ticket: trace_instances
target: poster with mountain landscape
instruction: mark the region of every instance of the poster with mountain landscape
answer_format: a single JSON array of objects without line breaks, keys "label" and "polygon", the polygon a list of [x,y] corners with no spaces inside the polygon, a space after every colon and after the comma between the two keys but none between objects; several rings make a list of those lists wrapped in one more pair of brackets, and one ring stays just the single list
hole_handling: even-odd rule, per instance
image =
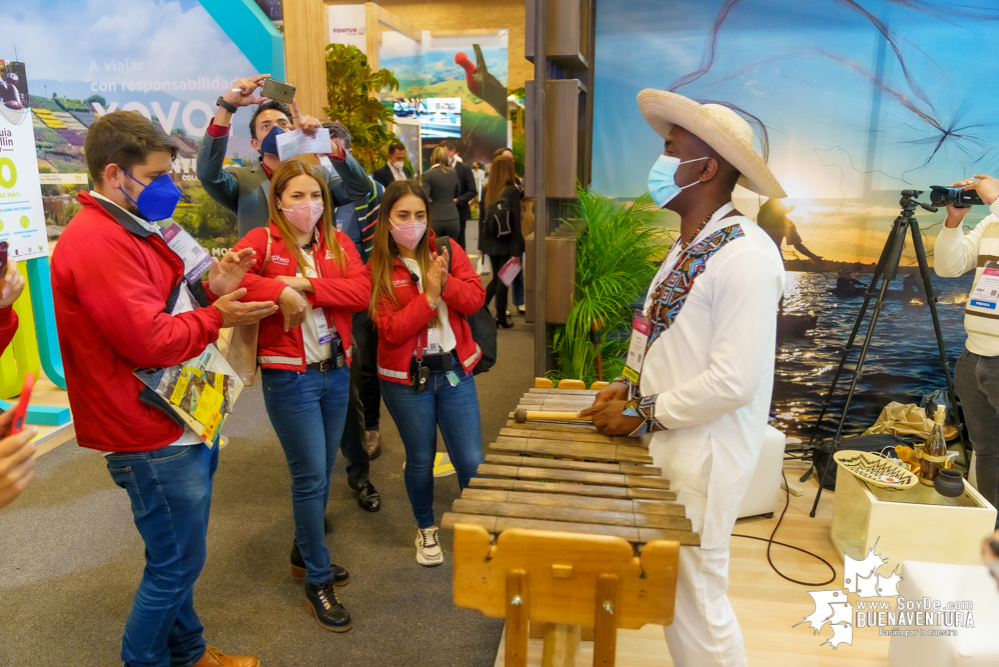
[{"label": "poster with mountain landscape", "polygon": [[[863,292],[896,218],[902,189],[927,190],[978,174],[999,175],[999,129],[991,102],[999,92],[993,45],[999,36],[999,11],[994,0],[964,0],[959,4],[916,0],[714,0],[678,3],[655,0],[601,0],[597,5],[594,104],[593,190],[626,204],[645,191],[648,173],[664,144],[639,113],[635,95],[644,88],[669,90],[702,102],[719,101],[735,106],[754,124],[758,150],[768,153],[770,167],[789,195],[783,202],[768,202],[738,187],[735,194],[736,207],[767,230],[784,255],[787,280],[778,344],[773,408],[780,428],[790,435],[809,434],[861,305]],[[877,329],[850,412],[847,432],[865,430],[887,401],[916,402],[945,384],[924,292],[913,276],[915,259],[910,238]],[[951,368],[964,345],[963,311],[972,275],[932,279]],[[934,239],[946,214],[916,211],[932,267]],[[978,205],[965,217],[965,230],[973,228],[989,211]],[[677,216],[664,212],[662,224],[676,230]],[[832,407],[841,406],[848,375]]]},{"label": "poster with mountain landscape", "polygon": [[[31,64],[28,83],[39,170],[43,175],[43,198],[49,239],[55,239],[80,208],[75,195],[90,186],[71,182],[70,174],[84,174],[87,166],[82,151],[89,126],[103,114],[119,109],[134,110],[159,123],[180,148],[171,176],[184,195],[173,217],[213,253],[222,254],[237,241],[235,217],[207,195],[197,179],[195,165],[202,138],[215,112],[215,101],[236,80],[256,73],[254,67],[197,0],[162,2],[155,0],[80,1],[41,0],[21,4],[7,16],[16,25],[18,56]],[[252,112],[248,109],[236,114],[229,141],[227,163],[256,160],[247,124]]]},{"label": "poster with mountain landscape", "polygon": [[[494,35],[434,36],[424,30],[422,41],[418,42],[400,33],[385,32],[379,55],[380,67],[392,70],[400,84],[399,89],[383,96],[383,101],[389,105],[417,103],[411,101],[429,98],[460,99],[460,136],[454,137],[463,160],[470,165],[473,160],[491,161],[493,153],[497,148],[507,145],[507,32],[503,30]],[[428,137],[424,132],[424,169],[433,150],[445,137]]]}]

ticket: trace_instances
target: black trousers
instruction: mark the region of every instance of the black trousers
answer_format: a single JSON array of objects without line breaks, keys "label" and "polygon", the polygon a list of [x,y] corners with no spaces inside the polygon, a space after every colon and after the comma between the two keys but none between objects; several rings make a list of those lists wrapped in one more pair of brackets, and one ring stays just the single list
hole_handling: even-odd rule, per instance
[{"label": "black trousers", "polygon": [[360,396],[360,389],[362,373],[360,360],[355,355],[350,366],[350,376],[349,399],[347,409],[347,415],[340,447],[341,452],[347,459],[347,473],[349,485],[354,488],[369,481],[370,459],[365,447],[364,436],[364,411]]},{"label": "black trousers", "polygon": [[488,285],[486,291],[486,306],[490,303],[495,295],[495,311],[497,319],[505,319],[506,315],[508,294],[508,286],[501,281],[498,274],[500,270],[506,262],[510,260],[511,255],[493,255],[489,255],[492,269],[492,279]]},{"label": "black trousers", "polygon": [[361,369],[360,392],[360,400],[363,405],[364,419],[364,430],[375,431],[379,430],[380,418],[381,390],[377,374],[377,361],[378,333],[367,311],[362,311],[353,314],[353,337],[355,346],[354,355],[355,361],[359,360]]}]

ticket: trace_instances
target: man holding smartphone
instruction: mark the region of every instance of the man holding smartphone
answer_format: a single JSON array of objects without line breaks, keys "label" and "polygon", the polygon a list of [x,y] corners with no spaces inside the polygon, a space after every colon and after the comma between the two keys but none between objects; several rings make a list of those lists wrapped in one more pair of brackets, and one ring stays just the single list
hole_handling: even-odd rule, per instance
[{"label": "man holding smartphone", "polygon": [[999,290],[999,281],[991,273],[999,268],[995,260],[999,253],[999,180],[983,175],[976,175],[974,179],[966,179],[953,184],[967,190],[974,190],[985,204],[989,206],[991,214],[983,219],[966,235],[961,227],[969,208],[948,207],[944,226],[937,235],[934,250],[934,270],[940,277],[956,277],[974,269],[975,277],[970,296],[965,306],[965,328],[968,335],[965,348],[955,365],[955,389],[961,400],[969,433],[976,455],[976,470],[978,490],[994,507],[999,499],[999,446],[996,436],[999,431],[999,360],[999,324],[996,294]]},{"label": "man holding smartphone", "polygon": [[214,474],[218,463],[218,441],[206,443],[143,390],[144,385],[133,373],[138,368],[166,368],[198,356],[217,339],[221,327],[254,323],[278,310],[273,302],[240,303],[247,290],[237,288],[246,272],[256,261],[252,248],[211,261],[208,286],[219,298],[210,306],[198,271],[187,266],[200,267],[205,249],[186,243],[181,235],[166,237],[157,222],[170,219],[181,194],[169,176],[178,147],[160,126],[134,111],[116,111],[102,116],[89,129],[84,150],[94,190],[77,196],[83,207],[62,236],[52,255],[51,275],[59,342],[65,364],[67,388],[79,445],[104,452],[112,481],[128,493],[135,525],[145,544],[145,569],[125,627],[121,656],[127,667],[167,667],[175,664],[199,667],[257,667],[257,658],[227,656],[205,643],[202,625],[193,607],[193,589],[206,560],[206,540]]},{"label": "man holding smartphone", "polygon": [[[266,226],[269,221],[267,189],[271,175],[280,165],[276,140],[279,135],[297,128],[312,136],[322,126],[317,119],[301,114],[293,100],[291,105],[256,95],[256,91],[271,75],[264,74],[238,80],[233,88],[217,100],[218,110],[203,139],[197,160],[197,175],[207,193],[237,216],[239,237],[243,236],[252,229]],[[340,143],[337,154],[331,157],[332,171],[328,171],[330,192],[335,206],[345,205],[369,197],[372,186],[364,170]],[[223,168],[232,118],[239,108],[258,104],[250,120],[251,147],[260,152],[261,160],[259,165]]]}]

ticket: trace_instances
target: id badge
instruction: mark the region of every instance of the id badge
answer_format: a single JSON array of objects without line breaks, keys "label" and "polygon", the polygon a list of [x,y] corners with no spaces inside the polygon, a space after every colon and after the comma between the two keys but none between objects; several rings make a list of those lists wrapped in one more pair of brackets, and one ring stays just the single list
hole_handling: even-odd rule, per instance
[{"label": "id badge", "polygon": [[312,311],[312,315],[318,331],[318,341],[320,346],[328,344],[332,341],[332,332],[328,326],[325,314],[322,308],[314,308]]},{"label": "id badge", "polygon": [[650,322],[644,312],[638,310],[634,311],[633,328],[625,367],[622,374],[633,383],[637,384],[641,374],[650,328]]},{"label": "id badge", "polygon": [[207,250],[200,245],[189,233],[172,220],[167,220],[162,226],[163,237],[169,246],[183,261],[186,280],[190,283],[197,281],[203,273],[211,267],[211,258]]},{"label": "id badge", "polygon": [[991,260],[986,262],[982,275],[977,282],[970,299],[970,305],[981,308],[985,308],[995,310],[999,296],[999,263]]}]

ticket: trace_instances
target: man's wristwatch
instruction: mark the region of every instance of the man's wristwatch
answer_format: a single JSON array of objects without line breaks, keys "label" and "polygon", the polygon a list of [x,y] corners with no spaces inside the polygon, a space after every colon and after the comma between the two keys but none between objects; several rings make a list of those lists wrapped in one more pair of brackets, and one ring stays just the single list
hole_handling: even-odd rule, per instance
[{"label": "man's wristwatch", "polygon": [[226,101],[223,96],[220,96],[216,102],[216,105],[226,110],[231,114],[235,114],[237,110],[237,107]]}]

